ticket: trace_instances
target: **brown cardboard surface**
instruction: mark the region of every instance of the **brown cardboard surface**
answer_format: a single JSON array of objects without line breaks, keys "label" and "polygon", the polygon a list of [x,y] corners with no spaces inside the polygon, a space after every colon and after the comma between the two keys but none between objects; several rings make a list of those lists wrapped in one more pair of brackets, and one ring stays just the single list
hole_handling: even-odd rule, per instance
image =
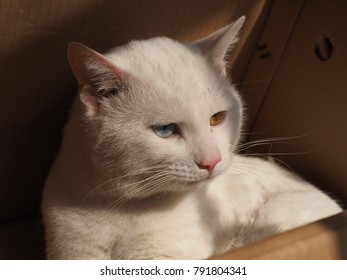
[{"label": "brown cardboard surface", "polygon": [[[292,168],[330,193],[337,193],[342,199],[347,199],[347,177],[346,168],[347,148],[346,144],[347,134],[346,126],[347,114],[346,106],[347,102],[347,66],[347,28],[347,16],[347,2],[342,0],[328,1],[318,1],[306,0],[303,6],[277,68],[273,74],[253,127],[249,140],[256,140],[277,137],[283,137],[260,147],[255,151],[275,156],[285,154],[277,157]],[[315,47],[322,35],[329,37],[334,47],[332,55],[329,60],[325,61],[320,60],[315,53]],[[250,79],[258,80],[259,73],[268,66],[258,65],[257,71],[253,70],[254,75]],[[271,29],[276,27],[270,27],[267,36],[271,37]],[[279,18],[277,24],[281,24]],[[272,60],[272,56],[266,59]]]},{"label": "brown cardboard surface", "polygon": [[41,235],[42,235],[43,231],[43,227],[38,217],[32,217],[24,219],[7,223],[0,225],[0,260],[4,259],[19,260],[29,260],[27,259],[35,260],[44,258],[44,247],[45,245]]},{"label": "brown cardboard surface", "polygon": [[344,213],[292,230],[269,238],[264,240],[219,256],[214,257],[211,259],[261,259],[272,260],[276,259],[297,260],[324,260],[347,259],[347,210]]},{"label": "brown cardboard surface", "polygon": [[229,70],[232,81],[235,85],[239,84],[248,66],[248,63],[253,52],[256,47],[257,43],[259,39],[259,35],[264,26],[264,23],[268,14],[272,1],[273,0],[259,0],[254,2],[249,10],[249,14],[247,14],[245,25],[242,29],[240,39],[235,47],[229,60]]},{"label": "brown cardboard surface", "polygon": [[243,99],[246,104],[246,120],[244,126],[246,132],[250,131],[256,118],[266,92],[269,86],[273,80],[273,76],[280,62],[287,43],[291,35],[294,26],[299,15],[304,1],[300,0],[294,1],[290,0],[272,1],[271,9],[256,45],[256,49],[254,50],[248,66],[245,72],[241,83],[238,87],[242,94]]}]

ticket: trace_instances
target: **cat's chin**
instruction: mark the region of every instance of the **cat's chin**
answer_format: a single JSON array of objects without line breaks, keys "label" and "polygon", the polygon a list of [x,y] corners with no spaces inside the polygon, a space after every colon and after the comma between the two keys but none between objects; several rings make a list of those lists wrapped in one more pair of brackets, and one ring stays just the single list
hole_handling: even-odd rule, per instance
[{"label": "cat's chin", "polygon": [[194,181],[190,181],[184,182],[184,190],[188,190],[187,191],[191,190],[198,189],[206,187],[214,181],[218,176],[222,174],[222,172],[214,172],[201,179],[196,180]]},{"label": "cat's chin", "polygon": [[203,180],[194,182],[187,183],[185,187],[187,191],[198,189],[204,188],[208,186],[211,181],[211,179],[207,179]]}]

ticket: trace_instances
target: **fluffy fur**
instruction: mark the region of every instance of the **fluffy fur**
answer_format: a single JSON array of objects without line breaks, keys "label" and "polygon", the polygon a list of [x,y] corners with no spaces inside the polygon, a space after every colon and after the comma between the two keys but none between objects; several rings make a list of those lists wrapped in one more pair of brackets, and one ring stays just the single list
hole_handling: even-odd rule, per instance
[{"label": "fluffy fur", "polygon": [[[235,151],[239,140],[242,120],[242,104],[237,92],[225,75],[225,56],[235,41],[245,18],[241,18],[234,23],[196,42],[185,44],[166,38],[155,38],[143,41],[134,41],[102,55],[80,44],[71,43],[68,50],[69,61],[79,84],[79,95],[74,104],[67,124],[61,149],[53,165],[44,190],[42,207],[46,233],[47,255],[48,259],[203,259],[244,245],[266,237],[340,212],[340,207],[330,198],[302,179],[271,162],[252,157],[237,155]],[[174,123],[175,129],[170,137],[164,138],[155,133],[156,127]],[[225,112],[225,117],[219,125],[210,125],[211,117],[219,112]]]}]

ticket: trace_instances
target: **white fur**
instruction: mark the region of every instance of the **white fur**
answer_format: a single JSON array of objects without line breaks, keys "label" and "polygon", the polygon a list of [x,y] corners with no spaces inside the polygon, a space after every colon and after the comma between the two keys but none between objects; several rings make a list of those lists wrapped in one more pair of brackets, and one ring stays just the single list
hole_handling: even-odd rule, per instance
[{"label": "white fur", "polygon": [[[80,84],[80,97],[75,100],[66,129],[61,149],[54,163],[47,181],[43,197],[43,211],[46,233],[47,255],[48,259],[203,259],[244,245],[277,233],[338,213],[342,210],[334,201],[311,185],[272,162],[235,154],[242,120],[242,105],[236,91],[225,77],[222,58],[235,39],[243,21],[242,19],[208,39],[213,38],[214,42],[199,41],[195,44],[182,44],[167,38],[155,38],[145,41],[135,41],[111,51],[104,56],[80,45],[72,45],[69,54],[71,65]],[[152,125],[174,123],[180,127],[179,133],[167,138],[159,138],[152,129]],[[210,117],[219,111],[227,111],[225,122],[217,126],[210,126]],[[219,155],[223,158],[211,173],[202,166],[201,162],[213,162]],[[217,60],[209,55],[217,51],[201,49],[201,44],[209,48],[218,48]],[[116,86],[116,93],[103,96],[99,93],[106,93]]]}]

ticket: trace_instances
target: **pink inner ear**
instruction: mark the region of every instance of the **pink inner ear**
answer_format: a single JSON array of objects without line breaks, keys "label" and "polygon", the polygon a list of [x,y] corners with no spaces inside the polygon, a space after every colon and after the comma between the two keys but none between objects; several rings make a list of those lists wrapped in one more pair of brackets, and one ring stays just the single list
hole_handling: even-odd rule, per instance
[{"label": "pink inner ear", "polygon": [[125,73],[107,60],[107,58],[93,50],[79,43],[70,43],[68,47],[68,58],[73,72],[79,84],[79,92],[81,101],[86,107],[86,115],[92,116],[98,113],[98,98],[100,98],[99,92],[104,90],[113,89],[125,89]]},{"label": "pink inner ear", "polygon": [[68,45],[68,58],[72,69],[74,74],[80,85],[84,85],[87,84],[92,85],[99,68],[99,73],[107,74],[108,71],[113,74],[119,76],[123,75],[122,71],[110,63],[104,56],[80,43],[73,42]]},{"label": "pink inner ear", "polygon": [[204,53],[211,59],[215,66],[219,69],[225,74],[225,58],[228,51],[238,40],[238,36],[239,32],[243,25],[245,20],[245,16],[242,16],[237,20],[233,23],[222,28],[202,39],[195,42],[195,43],[202,51]]},{"label": "pink inner ear", "polygon": [[86,65],[86,61],[91,57],[97,57],[97,55],[94,51],[83,45],[79,43],[77,43],[73,42],[68,45],[68,58],[73,72],[80,85],[90,84],[90,75],[88,72]]}]

